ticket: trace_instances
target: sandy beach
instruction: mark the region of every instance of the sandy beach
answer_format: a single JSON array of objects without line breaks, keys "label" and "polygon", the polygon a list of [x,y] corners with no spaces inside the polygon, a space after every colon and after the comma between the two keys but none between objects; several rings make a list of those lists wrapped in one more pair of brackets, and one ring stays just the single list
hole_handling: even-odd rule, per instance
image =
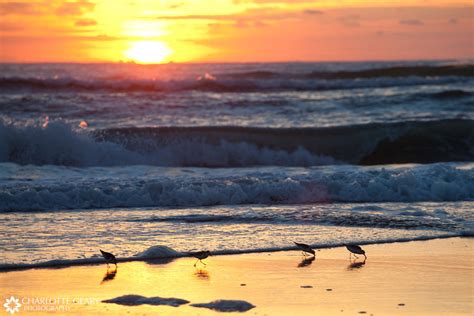
[{"label": "sandy beach", "polygon": [[[364,265],[360,258],[354,263],[349,261],[349,253],[343,248],[324,249],[318,252],[315,260],[303,261],[304,257],[297,251],[219,256],[206,259],[207,266],[200,265],[193,267],[195,259],[185,258],[168,261],[160,260],[152,262],[131,262],[119,264],[116,274],[111,267],[107,275],[107,265],[91,265],[52,269],[38,269],[4,272],[0,274],[0,282],[2,289],[2,303],[13,295],[20,302],[19,314],[120,315],[211,315],[223,313],[204,308],[193,307],[189,304],[206,303],[217,300],[244,300],[256,306],[245,313],[251,315],[434,315],[472,315],[474,310],[473,295],[473,254],[474,238],[450,238],[434,240],[364,246],[368,256]],[[147,297],[176,298],[191,302],[178,307],[149,305],[125,306],[101,301],[131,294]]]}]

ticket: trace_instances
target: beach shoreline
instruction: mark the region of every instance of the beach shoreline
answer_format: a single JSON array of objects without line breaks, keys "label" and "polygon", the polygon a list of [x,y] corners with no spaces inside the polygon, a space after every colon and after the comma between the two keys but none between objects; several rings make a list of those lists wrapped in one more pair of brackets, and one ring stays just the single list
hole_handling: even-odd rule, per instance
[{"label": "beach shoreline", "polygon": [[[474,310],[474,304],[472,300],[474,271],[473,258],[474,239],[456,237],[421,241],[369,245],[363,246],[367,253],[368,258],[364,265],[361,257],[355,262],[349,262],[349,254],[344,247],[326,249],[316,252],[316,260],[305,260],[300,251],[288,251],[217,256],[206,259],[207,267],[200,264],[195,268],[193,258],[161,259],[120,263],[115,273],[113,267],[107,270],[107,264],[34,269],[19,271],[1,272],[2,304],[12,296],[19,300],[21,314],[108,315],[128,314],[193,315],[213,315],[222,313],[203,308],[194,307],[189,304],[206,303],[221,299],[246,301],[256,306],[245,313],[255,315],[288,315],[308,313],[326,315],[360,315],[470,315]],[[191,302],[178,307],[148,305],[128,306],[101,302],[130,294],[151,298],[153,297],[182,299]]]}]

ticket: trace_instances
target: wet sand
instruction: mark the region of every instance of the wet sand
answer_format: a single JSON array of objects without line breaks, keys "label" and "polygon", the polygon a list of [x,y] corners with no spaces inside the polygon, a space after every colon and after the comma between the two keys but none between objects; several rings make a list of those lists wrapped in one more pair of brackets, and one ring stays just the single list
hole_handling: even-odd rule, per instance
[{"label": "wet sand", "polygon": [[[0,273],[1,301],[3,306],[6,298],[13,296],[22,304],[19,315],[145,315],[149,314],[170,315],[221,315],[225,313],[189,306],[194,303],[207,303],[218,299],[243,300],[257,306],[243,314],[253,315],[473,315],[474,271],[474,238],[450,238],[435,240],[363,246],[369,256],[364,265],[361,258],[354,263],[349,262],[349,255],[345,248],[324,249],[318,252],[316,260],[303,262],[304,257],[297,251],[219,256],[206,259],[207,266],[193,267],[195,260],[190,257],[168,261],[120,263],[116,274],[104,264],[51,269],[35,269]],[[136,306],[126,306],[100,302],[127,294],[134,294],[146,297],[178,298],[191,302],[178,307],[144,305]]]}]

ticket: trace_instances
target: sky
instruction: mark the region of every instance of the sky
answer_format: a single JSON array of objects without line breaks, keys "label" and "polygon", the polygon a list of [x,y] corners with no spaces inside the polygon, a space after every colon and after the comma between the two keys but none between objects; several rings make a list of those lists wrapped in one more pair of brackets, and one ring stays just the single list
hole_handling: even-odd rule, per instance
[{"label": "sky", "polygon": [[10,1],[0,0],[0,62],[110,62],[131,61],[140,63],[189,62],[269,62],[292,61],[352,61],[385,60],[474,59],[474,4],[470,1],[444,0],[406,0],[390,1],[348,0],[177,0],[54,0]]}]

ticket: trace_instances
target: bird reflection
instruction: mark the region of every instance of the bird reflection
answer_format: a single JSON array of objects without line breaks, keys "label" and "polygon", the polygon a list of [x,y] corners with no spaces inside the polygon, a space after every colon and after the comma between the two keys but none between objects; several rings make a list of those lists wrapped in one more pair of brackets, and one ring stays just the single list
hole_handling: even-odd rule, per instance
[{"label": "bird reflection", "polygon": [[363,267],[365,265],[366,261],[367,260],[361,261],[363,262],[358,262],[354,260],[355,261],[350,261],[352,262],[348,265],[347,269],[350,270],[359,269]]},{"label": "bird reflection", "polygon": [[102,284],[109,281],[113,280],[116,276],[117,272],[117,268],[113,269],[111,269],[107,268],[106,274],[104,276],[100,284]]},{"label": "bird reflection", "polygon": [[296,266],[300,268],[310,266],[316,258],[313,255],[312,257],[306,258],[301,261],[301,262]]},{"label": "bird reflection", "polygon": [[199,279],[208,280],[210,279],[210,275],[208,271],[201,269],[197,269],[194,273],[195,276]]}]

